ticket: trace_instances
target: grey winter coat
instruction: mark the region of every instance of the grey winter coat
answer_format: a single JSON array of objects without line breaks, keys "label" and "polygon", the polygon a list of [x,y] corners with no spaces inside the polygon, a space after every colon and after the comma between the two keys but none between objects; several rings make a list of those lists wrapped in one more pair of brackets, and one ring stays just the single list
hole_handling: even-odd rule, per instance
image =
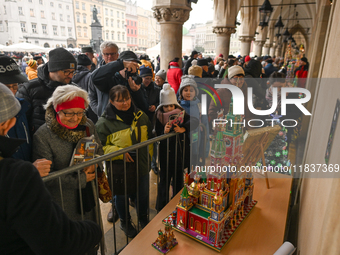
[{"label": "grey winter coat", "polygon": [[[46,123],[37,130],[33,137],[33,161],[37,159],[45,158],[52,161],[51,172],[60,170],[69,167],[75,146],[80,139],[86,136],[86,131],[75,131],[62,127],[57,121],[55,117],[55,112],[52,106],[46,110]],[[61,177],[64,210],[68,217],[74,220],[81,220],[81,214],[78,213],[79,194],[78,173],[76,172]],[[46,185],[56,203],[62,206],[58,179],[47,181]],[[91,134],[95,134],[96,142],[99,144],[97,154],[103,155],[101,143],[99,138],[95,130],[95,127],[91,120],[88,119],[84,116],[79,125],[88,127]],[[89,212],[84,214],[84,219],[96,221],[94,208]],[[80,178],[81,188],[85,188],[86,184],[86,175],[82,170],[80,173]]]}]

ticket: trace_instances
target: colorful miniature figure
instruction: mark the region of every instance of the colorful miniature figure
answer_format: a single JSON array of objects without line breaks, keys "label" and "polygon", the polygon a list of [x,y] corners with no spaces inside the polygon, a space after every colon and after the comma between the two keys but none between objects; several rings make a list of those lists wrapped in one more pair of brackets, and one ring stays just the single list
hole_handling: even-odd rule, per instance
[{"label": "colorful miniature figure", "polygon": [[172,227],[169,223],[166,223],[165,226],[165,230],[164,232],[161,230],[158,231],[158,237],[154,243],[153,242],[152,246],[159,251],[164,254],[168,253],[171,249],[175,247],[178,243],[173,232]]}]

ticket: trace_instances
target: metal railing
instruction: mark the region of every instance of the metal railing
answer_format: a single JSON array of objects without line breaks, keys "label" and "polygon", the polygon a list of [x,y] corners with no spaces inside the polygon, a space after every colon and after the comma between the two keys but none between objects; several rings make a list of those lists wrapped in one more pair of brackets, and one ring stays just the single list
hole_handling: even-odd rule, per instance
[{"label": "metal railing", "polygon": [[[81,218],[84,220],[84,213],[82,199],[82,191],[80,179],[81,171],[86,167],[96,164],[103,166],[103,162],[109,161],[110,166],[112,170],[112,158],[116,157],[123,154],[124,165],[125,205],[125,220],[128,216],[128,206],[126,160],[125,153],[132,151],[136,151],[136,162],[138,162],[138,149],[146,147],[147,156],[147,166],[150,167],[149,146],[162,141],[166,140],[167,151],[166,160],[166,197],[165,199],[167,204],[169,201],[169,166],[170,160],[175,160],[175,165],[174,174],[172,182],[173,190],[177,190],[178,185],[183,186],[183,178],[185,163],[185,135],[184,133],[180,142],[180,134],[172,132],[173,133],[166,134],[119,150],[73,166],[60,170],[51,173],[47,176],[42,178],[45,183],[54,180],[59,180],[59,189],[61,200],[61,206],[64,211],[64,201],[61,177],[65,175],[77,172],[78,176]],[[105,255],[106,251],[104,238],[103,225],[99,201],[98,187],[97,172],[97,168],[95,168],[96,175],[95,182],[91,181],[92,189],[94,191],[95,203],[94,211],[95,210],[96,221],[101,228],[103,233],[103,237],[100,243],[101,254]],[[169,158],[169,154],[170,138],[174,137],[176,135],[175,150],[175,158]],[[137,193],[136,191],[137,199],[136,209],[139,208],[139,173],[140,173],[138,164],[136,164],[137,178]],[[203,151],[205,154],[207,132],[204,125],[200,124],[198,128],[203,128],[204,140]],[[113,230],[114,250],[115,254],[117,254],[116,232],[114,223],[112,230]],[[150,198],[148,195],[147,204],[147,220],[150,221]],[[158,148],[157,155],[158,167],[160,170],[160,160],[164,160],[164,154],[161,158],[159,154],[160,150]],[[180,171],[177,171],[177,163],[180,155],[182,164]],[[113,188],[113,171],[110,171],[110,187]],[[137,232],[139,232],[139,215],[137,212]],[[177,174],[182,173],[180,180],[181,183],[177,183]],[[157,191],[158,188],[160,172],[157,173]],[[178,144],[183,148],[179,156]],[[115,203],[112,203],[112,212],[115,212]],[[150,186],[148,180],[148,191],[150,191]],[[128,244],[128,238],[126,235],[126,244]],[[199,142],[197,146],[201,146]],[[200,137],[198,137],[198,138],[200,142]],[[203,159],[203,164],[205,163]]]}]

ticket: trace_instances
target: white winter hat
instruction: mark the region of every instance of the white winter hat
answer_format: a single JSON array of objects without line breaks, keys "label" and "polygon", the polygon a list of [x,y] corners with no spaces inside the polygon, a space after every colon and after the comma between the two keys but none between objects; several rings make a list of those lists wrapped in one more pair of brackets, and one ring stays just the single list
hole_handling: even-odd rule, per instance
[{"label": "white winter hat", "polygon": [[180,106],[177,101],[176,95],[174,89],[169,85],[171,84],[165,84],[164,83],[163,88],[160,92],[160,103],[157,108],[156,111],[160,109],[162,106],[169,105],[177,105],[179,108]]},{"label": "white winter hat", "polygon": [[235,76],[237,75],[241,75],[245,76],[245,72],[244,72],[243,68],[237,65],[235,65],[229,68],[228,69],[228,78],[229,80]]},{"label": "white winter hat", "polygon": [[198,95],[198,91],[197,84],[194,79],[194,76],[192,75],[183,75],[181,78],[181,82],[179,90],[180,97],[182,92],[182,91],[186,86],[190,86],[194,87],[196,94],[196,98]]}]

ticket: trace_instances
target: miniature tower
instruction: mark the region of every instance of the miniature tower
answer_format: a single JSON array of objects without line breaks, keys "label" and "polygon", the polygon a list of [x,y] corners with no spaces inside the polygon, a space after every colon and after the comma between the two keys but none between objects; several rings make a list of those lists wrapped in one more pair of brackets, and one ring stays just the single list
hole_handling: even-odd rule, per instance
[{"label": "miniature tower", "polygon": [[177,204],[177,222],[178,226],[183,228],[186,229],[187,229],[188,219],[188,211],[191,209],[192,205],[190,201],[190,198],[187,190],[187,186],[185,185],[184,185],[179,204]]},{"label": "miniature tower", "polygon": [[226,154],[225,159],[226,163],[230,164],[231,165],[237,165],[237,163],[241,160],[242,154],[243,131],[242,130],[242,119],[243,119],[241,115],[233,115],[233,99],[230,104],[229,111],[227,115],[226,116],[228,123],[227,123],[223,139],[224,139],[226,148]]},{"label": "miniature tower", "polygon": [[[217,166],[223,166],[226,149],[226,147],[225,143],[223,139],[223,132],[226,128],[226,124],[222,122],[220,123],[215,125],[215,134],[212,141],[211,152],[210,151],[211,157],[211,165],[216,167]],[[217,115],[223,117],[223,110],[220,110],[222,111],[218,113],[220,115]]]}]

